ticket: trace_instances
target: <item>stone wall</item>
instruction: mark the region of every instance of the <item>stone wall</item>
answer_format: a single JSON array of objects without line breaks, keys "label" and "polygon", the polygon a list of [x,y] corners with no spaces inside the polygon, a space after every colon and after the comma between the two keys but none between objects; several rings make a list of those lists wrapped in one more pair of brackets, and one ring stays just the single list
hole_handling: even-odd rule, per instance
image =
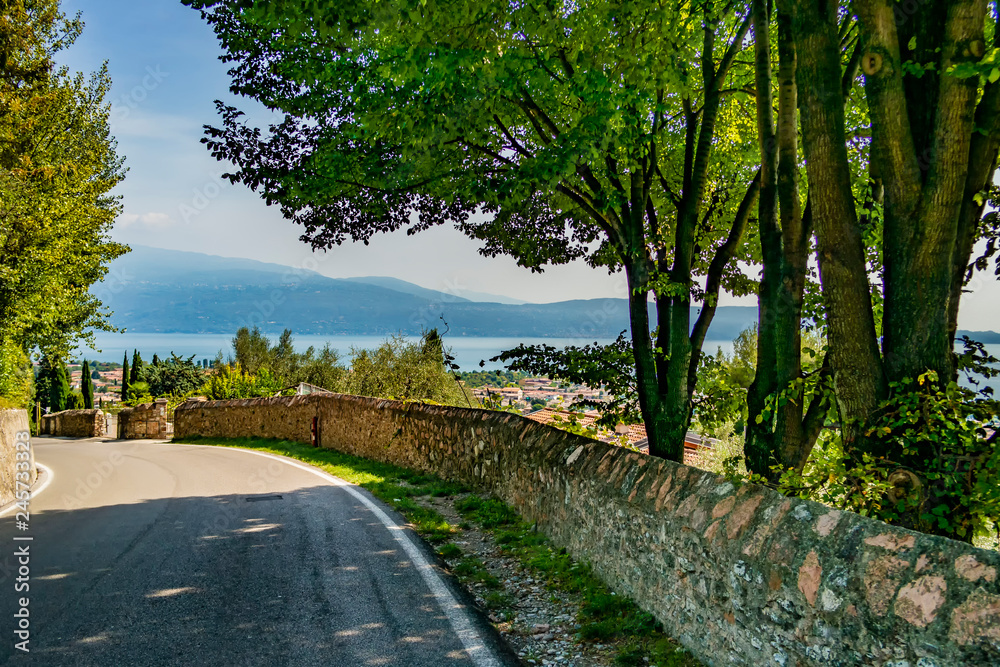
[{"label": "stone wall", "polygon": [[156,439],[169,438],[173,432],[173,425],[167,419],[167,399],[157,399],[151,403],[146,403],[133,407],[124,408],[117,414],[117,437],[121,439]]},{"label": "stone wall", "polygon": [[607,583],[656,616],[691,651],[710,665],[885,665],[917,667],[1000,664],[1000,555],[947,539],[916,533],[812,502],[784,497],[771,490],[748,483],[739,487],[709,473],[572,435],[512,414],[335,395],[316,395],[240,401],[185,403],[175,411],[176,436],[259,437],[311,442],[314,426],[321,446],[433,473],[477,486],[507,501],[557,543],[588,562]]},{"label": "stone wall", "polygon": [[39,435],[45,435],[79,437],[88,438],[106,435],[106,416],[101,410],[95,409],[89,410],[69,410],[43,415],[39,427]]},{"label": "stone wall", "polygon": [[0,506],[15,499],[17,490],[17,476],[19,464],[27,463],[28,478],[20,480],[32,486],[37,478],[37,471],[34,460],[34,454],[28,438],[28,447],[18,444],[25,442],[26,435],[18,439],[18,434],[27,434],[31,430],[27,412],[21,409],[2,409],[0,413]]}]

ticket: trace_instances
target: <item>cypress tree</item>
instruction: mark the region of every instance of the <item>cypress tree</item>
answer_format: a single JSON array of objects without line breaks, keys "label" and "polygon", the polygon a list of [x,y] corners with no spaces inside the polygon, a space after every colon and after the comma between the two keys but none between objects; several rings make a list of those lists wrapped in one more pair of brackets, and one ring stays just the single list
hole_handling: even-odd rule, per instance
[{"label": "cypress tree", "polygon": [[94,405],[93,390],[93,383],[90,372],[88,360],[84,360],[82,365],[81,382],[81,392],[83,396],[84,405],[84,409],[93,409]]},{"label": "cypress tree", "polygon": [[121,391],[121,398],[123,402],[128,400],[129,397],[130,373],[127,351],[126,351],[123,359]]},{"label": "cypress tree", "polygon": [[63,362],[59,359],[51,359],[51,366],[52,379],[49,389],[49,404],[52,412],[58,412],[67,409],[69,398],[71,391],[68,372]]},{"label": "cypress tree", "polygon": [[155,352],[150,363],[154,366],[159,366],[160,362],[160,361],[157,354]]},{"label": "cypress tree", "polygon": [[134,351],[130,376],[130,385],[135,383],[141,381],[142,360],[140,354],[136,348]]}]

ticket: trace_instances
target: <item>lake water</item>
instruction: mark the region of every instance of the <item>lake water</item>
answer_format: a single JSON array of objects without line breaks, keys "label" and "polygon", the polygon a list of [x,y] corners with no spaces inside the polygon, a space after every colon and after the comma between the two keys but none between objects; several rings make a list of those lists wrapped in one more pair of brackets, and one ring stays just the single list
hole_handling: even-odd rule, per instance
[{"label": "lake water", "polygon": [[[79,349],[77,354],[92,360],[121,362],[127,350],[130,358],[133,349],[138,349],[144,360],[149,361],[155,352],[161,359],[168,358],[171,352],[183,357],[194,355],[197,360],[214,359],[220,350],[228,357],[232,352],[231,343],[233,336],[228,334],[173,334],[135,333],[113,334],[98,331],[95,335],[95,344],[99,351],[89,348]],[[485,369],[499,369],[504,367],[500,362],[490,362],[489,359],[504,350],[511,349],[520,344],[544,344],[559,348],[571,345],[583,345],[594,343],[595,339],[567,338],[522,338],[445,336],[444,340],[462,371],[478,370],[480,360],[485,361]],[[375,348],[385,340],[386,336],[365,336],[293,335],[295,350],[303,351],[310,346],[319,349],[328,343],[341,354],[346,361],[352,348],[367,349]],[[732,341],[707,341],[704,349],[714,354],[719,346],[729,353],[732,349]],[[609,344],[611,339],[599,339],[595,342]],[[272,343],[278,336],[272,335]]]},{"label": "lake water", "polygon": [[[99,332],[94,335],[98,350],[81,348],[77,353],[91,360],[120,362],[127,350],[130,358],[132,349],[138,349],[147,362],[155,352],[160,358],[169,358],[171,351],[183,357],[194,355],[197,360],[214,358],[221,349],[225,357],[231,354],[231,334],[174,334],[134,333],[114,334]],[[462,371],[478,370],[480,360],[485,361],[485,369],[501,369],[503,364],[488,360],[504,350],[513,348],[520,344],[544,344],[559,348],[569,345],[580,346],[595,342],[594,339],[568,338],[523,338],[446,336],[444,340]],[[295,335],[293,339],[297,351],[303,351],[310,346],[320,348],[328,343],[347,361],[351,348],[372,349],[385,341],[385,336],[359,336]],[[706,353],[715,354],[720,347],[729,355],[732,351],[732,341],[707,340],[703,348]],[[1000,343],[984,346],[994,357],[1000,357]],[[994,378],[989,384],[1000,396],[1000,378]],[[609,339],[597,339],[600,344],[613,342]],[[278,335],[272,335],[272,341],[276,341]]]}]

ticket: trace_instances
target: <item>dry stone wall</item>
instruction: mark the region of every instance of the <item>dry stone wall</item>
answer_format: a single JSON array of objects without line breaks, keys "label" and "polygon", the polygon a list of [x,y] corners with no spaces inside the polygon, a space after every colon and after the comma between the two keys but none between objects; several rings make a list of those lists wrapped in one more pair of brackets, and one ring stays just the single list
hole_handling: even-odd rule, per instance
[{"label": "dry stone wall", "polygon": [[122,409],[117,416],[118,439],[159,439],[171,437],[173,430],[173,425],[167,420],[167,399],[157,399],[153,402],[141,404],[137,406]]},{"label": "dry stone wall", "polygon": [[[33,449],[30,444],[30,439],[27,435],[30,430],[29,418],[26,411],[21,409],[2,409],[0,413],[0,507],[16,498],[18,472],[28,472],[26,483],[30,486],[34,484],[37,477],[37,470],[35,465]],[[24,463],[28,463],[26,471],[18,468],[25,468]]]},{"label": "dry stone wall", "polygon": [[101,410],[95,409],[88,410],[69,410],[43,415],[38,429],[41,435],[80,437],[86,438],[103,436],[106,432],[106,416]]},{"label": "dry stone wall", "polygon": [[709,665],[880,665],[902,667],[1000,664],[1000,554],[942,538],[916,533],[808,501],[787,498],[752,483],[736,486],[720,476],[579,437],[512,414],[336,395],[313,395],[240,401],[185,403],[174,412],[177,436],[281,438],[309,443],[315,430],[320,446],[433,473],[480,487],[511,504],[561,546],[590,563],[607,583],[654,615],[686,646]]}]

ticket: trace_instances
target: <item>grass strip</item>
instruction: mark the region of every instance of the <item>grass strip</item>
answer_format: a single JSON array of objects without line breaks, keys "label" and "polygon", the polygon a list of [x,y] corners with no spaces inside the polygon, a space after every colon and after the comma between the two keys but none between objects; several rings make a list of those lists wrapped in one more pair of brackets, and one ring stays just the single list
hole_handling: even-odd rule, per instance
[{"label": "grass strip", "polygon": [[254,438],[213,438],[191,437],[174,442],[250,449],[289,457],[309,464],[362,487],[402,514],[426,540],[437,545],[437,553],[451,562],[452,571],[464,585],[484,588],[486,607],[502,616],[512,609],[514,601],[500,590],[501,585],[478,558],[464,555],[460,547],[447,540],[461,531],[449,524],[441,514],[416,502],[414,498],[425,496],[444,497],[463,496],[455,501],[455,508],[465,520],[460,526],[467,529],[472,521],[491,534],[504,551],[518,560],[550,589],[577,594],[583,600],[578,617],[580,640],[616,644],[619,648],[615,663],[624,666],[689,667],[701,664],[682,647],[664,634],[659,623],[630,600],[616,595],[593,574],[589,565],[573,561],[565,549],[554,548],[545,536],[520,518],[517,512],[500,500],[480,497],[463,484],[443,480],[433,475],[290,441]]}]

